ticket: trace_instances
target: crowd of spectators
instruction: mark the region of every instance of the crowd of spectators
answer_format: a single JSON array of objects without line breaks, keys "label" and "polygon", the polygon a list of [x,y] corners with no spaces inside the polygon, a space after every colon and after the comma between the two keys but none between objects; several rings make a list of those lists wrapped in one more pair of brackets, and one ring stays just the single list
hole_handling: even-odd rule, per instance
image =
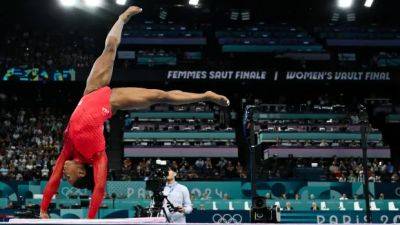
[{"label": "crowd of spectators", "polygon": [[27,180],[47,180],[60,150],[62,143],[62,137],[64,128],[67,120],[67,116],[61,113],[56,112],[50,108],[22,109],[17,110],[15,109],[11,110],[1,109],[0,114],[0,176],[1,180],[14,180],[18,181]]},{"label": "crowd of spectators", "polygon": [[350,100],[339,96],[333,96],[330,94],[326,93],[314,98],[302,99],[301,102],[291,102],[292,99],[287,99],[282,96],[278,99],[279,103],[272,104],[263,102],[263,100],[256,98],[254,100],[254,104],[258,106],[259,109],[262,109],[262,111],[274,113],[331,113],[346,114],[358,116],[354,113],[359,112],[357,106],[349,105],[346,101]]},{"label": "crowd of spectators", "polygon": [[62,69],[72,68],[76,69],[78,68],[89,67],[94,63],[95,57],[99,50],[94,40],[94,36],[86,34],[82,34],[76,31],[71,30],[62,32],[34,30],[26,30],[20,26],[16,26],[14,29],[5,34],[5,39],[1,47],[2,51],[1,55],[3,59],[3,64],[5,68],[17,67],[26,68]]},{"label": "crowd of spectators", "polygon": [[[83,29],[85,33],[65,28],[57,32],[53,31],[28,28],[17,24],[13,29],[7,30],[0,46],[0,63],[7,68],[15,67],[56,68],[74,68],[91,67],[95,59],[103,49],[103,40],[97,40],[99,29],[94,31]],[[311,51],[300,47],[309,46],[321,46],[321,42],[304,29],[283,24],[273,27],[264,24],[262,28],[255,24],[242,31],[227,31],[221,33],[232,33],[227,37],[220,36],[221,32],[206,32],[216,34],[212,39],[217,38],[224,40],[220,43],[232,41],[246,44],[267,42],[268,45],[275,45],[281,42],[288,46],[299,46],[297,51],[294,47],[293,52],[303,51]],[[184,45],[177,45],[172,48],[152,48],[152,44],[148,49],[140,49],[135,52],[135,59],[131,64],[129,60],[123,59],[119,65],[126,67],[132,64],[136,67],[143,65],[150,67],[160,65],[193,65],[193,60],[186,61],[191,57],[185,57],[194,51],[197,58],[202,59],[205,51],[200,48],[194,50],[185,49]],[[138,38],[164,38],[179,37],[183,38],[198,37],[204,37],[205,33],[194,25],[192,29],[189,24],[183,25],[177,25],[173,23],[160,24],[152,23],[136,24],[125,27],[123,37]],[[400,63],[399,52],[392,51],[373,54],[368,58],[369,64],[365,67],[398,67]],[[242,58],[231,53],[227,58],[225,54],[216,54],[206,59],[208,64],[216,64],[212,61],[217,61],[217,64],[228,66],[232,64],[231,58],[238,58],[237,62],[246,61]],[[298,62],[284,60],[284,64],[287,68],[291,63],[295,67],[299,65],[305,66],[312,65],[312,61],[297,60]],[[282,64],[281,59],[272,56],[270,63],[278,65]],[[254,63],[260,61],[254,60],[259,56],[249,54],[244,57]],[[360,28],[360,35],[370,35],[370,33]],[[333,60],[326,60],[325,67],[327,68],[331,65]],[[385,34],[398,35],[395,31],[386,31]],[[209,25],[203,24],[201,29],[209,29]],[[326,51],[322,47],[312,51]],[[354,61],[358,60],[366,57],[354,57]],[[373,34],[380,35],[376,30]],[[284,53],[291,50],[283,49]],[[102,37],[104,37],[104,31],[101,31]],[[329,33],[337,34],[337,31]],[[356,64],[351,61],[350,65]]]},{"label": "crowd of spectators", "polygon": [[[265,198],[268,200],[274,199],[277,200],[287,200],[287,201],[284,207],[280,206],[282,210],[286,211],[290,211],[294,209],[291,205],[292,200],[296,201],[301,200],[308,200],[312,201],[311,204],[311,210],[316,211],[321,210],[315,201],[317,199],[314,194],[310,194],[306,197],[301,195],[297,193],[293,194],[290,194],[284,193],[279,196],[272,196],[269,192],[265,194]],[[363,198],[365,196],[356,194],[352,196],[349,196],[344,193],[343,193],[339,196],[341,197],[336,196],[332,196],[332,199],[337,199],[341,201],[354,200],[358,200]],[[382,193],[378,193],[375,197],[370,194],[369,198],[372,200],[376,199],[377,200],[385,200],[385,195]]]},{"label": "crowd of spectators", "polygon": [[[222,179],[243,178],[247,178],[247,169],[236,159],[229,159],[221,158],[217,159],[207,158],[206,159],[200,158],[196,159],[188,158],[183,158],[177,159],[170,160],[170,166],[175,167],[178,171],[176,178],[180,180],[211,179]],[[126,158],[123,163],[122,174],[122,180],[142,179],[150,175],[152,166],[156,159],[152,158],[144,159]]]},{"label": "crowd of spectators", "polygon": [[[68,118],[66,114],[51,108],[10,108],[0,108],[0,174],[1,180],[47,180],[62,145],[62,135]],[[263,178],[284,178],[307,179],[307,177],[299,177],[295,172],[300,168],[312,168],[311,163],[316,163],[318,168],[323,170],[322,180],[345,182],[353,182],[362,181],[364,176],[361,159],[353,158],[316,159],[308,158],[295,158],[281,159],[273,157],[263,161],[260,172]],[[217,159],[213,158],[203,159],[186,158],[188,159],[176,159],[171,162],[179,169],[178,179],[205,179],[242,178],[246,177],[247,171],[240,163],[238,159]],[[390,160],[374,159],[369,162],[368,179],[373,182],[399,182],[399,175],[398,170]],[[126,180],[142,178],[149,174],[151,162],[155,159],[138,159],[130,158],[123,161],[123,179]],[[209,140],[192,142],[188,141],[176,142],[172,141],[166,145],[167,142],[148,142],[147,146],[174,146],[179,145],[183,147],[190,146],[224,146],[228,143],[228,146],[235,146],[233,142],[214,142]],[[209,105],[205,104],[186,106],[154,106],[151,110],[160,111],[169,111],[173,110],[187,112],[199,111],[201,112],[210,110]],[[329,143],[322,140],[318,142],[304,142],[304,146],[335,147],[334,144],[343,147],[340,142]],[[359,147],[359,142],[347,142],[345,146]],[[140,146],[142,142],[133,142],[131,143]],[[297,146],[293,142],[288,147]],[[379,147],[377,143],[374,147]]]},{"label": "crowd of spectators", "polygon": [[[302,158],[295,158],[291,157],[284,159],[280,159],[276,157],[273,157],[262,161],[259,171],[260,176],[265,178],[282,179],[296,179],[307,180],[311,177],[305,177],[296,171],[303,169],[314,169],[322,172],[319,180],[346,182],[363,182],[364,176],[362,162],[362,158],[338,158],[324,159]],[[389,159],[370,159],[368,163],[368,180],[371,182],[393,182],[391,183],[399,182],[399,178],[400,172]],[[312,170],[308,170],[309,173]]]},{"label": "crowd of spectators", "polygon": [[[318,99],[310,100],[303,104],[264,104],[259,100],[255,99],[255,104],[259,105],[263,108],[262,112],[267,113],[281,113],[283,116],[286,113],[294,113],[299,114],[303,113],[312,114],[321,114],[322,118],[304,119],[295,118],[291,119],[271,117],[271,119],[264,119],[256,121],[255,128],[255,132],[271,133],[284,132],[301,133],[305,134],[310,133],[341,133],[346,136],[346,133],[359,133],[361,128],[361,119],[357,112],[357,107],[353,108],[340,104],[335,104],[333,100],[322,94]],[[288,148],[360,148],[361,144],[360,139],[350,140],[326,140],[322,139],[308,140],[302,140],[298,138],[288,140],[279,138],[279,134],[275,140],[269,140],[271,147]],[[381,148],[386,146],[381,139],[374,141],[370,140],[367,147],[374,148]],[[374,128],[370,128],[370,133],[380,132]],[[328,120],[323,114],[330,116]]]},{"label": "crowd of spectators", "polygon": [[187,118],[186,114],[181,118],[175,116],[170,118],[167,118],[169,114],[164,114],[167,116],[161,116],[157,118],[139,117],[133,112],[127,113],[125,116],[125,131],[154,131],[187,130],[215,130],[226,129],[219,126],[222,125],[217,121],[222,121],[229,120],[231,116],[224,111],[221,110],[218,106],[201,102],[200,103],[187,105],[173,106],[162,104],[153,105],[146,110],[137,113],[155,112],[184,113],[184,112],[191,113],[201,113],[208,112],[214,115],[210,118],[196,118],[196,115],[193,115],[193,118]]},{"label": "crowd of spectators", "polygon": [[[302,140],[303,141],[297,140],[281,140],[279,139],[271,145],[271,147],[290,148],[290,147],[297,148],[357,148],[361,148],[361,142],[358,140],[347,141],[343,140],[336,140],[332,141],[324,140],[306,141]],[[381,148],[386,147],[382,141],[378,141],[376,142],[369,142],[367,143],[369,148]]]},{"label": "crowd of spectators", "polygon": [[353,122],[349,123],[343,121],[342,123],[336,121],[330,120],[329,121],[323,120],[312,120],[314,121],[306,120],[276,120],[272,122],[262,122],[256,125],[257,130],[259,129],[263,131],[282,132],[356,132],[360,130],[360,125],[354,125]]},{"label": "crowd of spectators", "polygon": [[[185,118],[188,116],[183,114],[183,118],[165,118],[172,114],[166,114],[164,118],[161,113],[159,118],[157,118],[142,116],[142,117],[135,115],[135,112],[126,114],[125,119],[125,132],[189,132],[212,132],[217,131],[234,132],[234,128],[228,124],[233,115],[223,111],[217,106],[204,103],[199,103],[195,104],[178,106],[158,105],[153,106],[146,111],[142,111],[144,116],[147,112],[172,112],[177,113],[182,112],[193,113],[193,118]],[[183,140],[171,138],[170,140],[146,140],[132,140],[127,143],[126,146],[149,147],[178,146],[182,147],[217,146],[231,146],[235,145],[235,140],[223,140],[217,141],[208,139],[193,141],[195,140]],[[208,118],[196,118],[196,114],[201,112],[207,112],[212,113],[212,116]]]}]

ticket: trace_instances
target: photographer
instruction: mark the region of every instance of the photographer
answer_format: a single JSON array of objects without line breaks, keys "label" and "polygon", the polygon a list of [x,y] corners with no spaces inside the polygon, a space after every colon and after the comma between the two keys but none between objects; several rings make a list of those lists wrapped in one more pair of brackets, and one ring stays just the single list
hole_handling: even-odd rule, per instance
[{"label": "photographer", "polygon": [[172,204],[174,208],[167,204],[167,202],[165,199],[163,206],[167,213],[168,218],[169,218],[171,223],[186,223],[186,219],[185,214],[190,214],[193,210],[189,192],[188,188],[185,186],[176,182],[175,178],[177,174],[177,168],[170,165],[166,185],[163,191],[164,194]]}]

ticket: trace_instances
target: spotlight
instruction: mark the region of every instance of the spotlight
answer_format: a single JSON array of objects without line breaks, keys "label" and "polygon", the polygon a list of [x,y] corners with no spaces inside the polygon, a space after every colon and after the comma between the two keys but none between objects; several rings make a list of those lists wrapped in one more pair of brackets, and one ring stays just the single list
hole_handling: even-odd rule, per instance
[{"label": "spotlight", "polygon": [[372,5],[374,1],[375,0],[366,0],[364,6],[370,8]]},{"label": "spotlight", "polygon": [[116,4],[121,5],[125,5],[127,1],[128,0],[116,0]]},{"label": "spotlight", "polygon": [[62,4],[60,5],[67,7],[71,7],[75,5],[76,4],[76,0],[60,0],[58,1]]},{"label": "spotlight", "polygon": [[345,9],[350,8],[353,4],[353,0],[338,0],[338,7],[341,8]]},{"label": "spotlight", "polygon": [[102,4],[102,0],[86,0],[84,1],[87,6],[92,7],[97,7],[101,5]]},{"label": "spotlight", "polygon": [[199,0],[189,0],[189,5],[197,6],[199,4]]}]

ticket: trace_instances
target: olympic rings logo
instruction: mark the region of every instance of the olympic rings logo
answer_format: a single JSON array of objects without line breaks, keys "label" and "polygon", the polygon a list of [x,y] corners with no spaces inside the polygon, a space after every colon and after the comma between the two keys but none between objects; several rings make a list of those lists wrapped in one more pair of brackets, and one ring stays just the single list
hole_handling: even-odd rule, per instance
[{"label": "olympic rings logo", "polygon": [[62,188],[61,189],[61,194],[66,197],[70,196],[71,195],[82,195],[87,193],[88,192],[80,189],[78,189],[74,187],[64,187]]},{"label": "olympic rings logo", "polygon": [[242,216],[239,214],[233,214],[235,215],[227,214],[222,214],[224,215],[218,214],[214,214],[212,218],[213,222],[216,223],[241,223],[242,221]]}]

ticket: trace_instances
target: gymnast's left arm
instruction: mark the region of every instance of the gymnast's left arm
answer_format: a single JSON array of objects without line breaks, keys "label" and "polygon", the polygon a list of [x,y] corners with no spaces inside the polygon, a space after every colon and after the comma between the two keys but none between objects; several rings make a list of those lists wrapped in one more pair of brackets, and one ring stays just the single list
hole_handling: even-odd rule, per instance
[{"label": "gymnast's left arm", "polygon": [[49,180],[44,190],[43,194],[43,198],[41,204],[40,213],[40,218],[45,219],[49,218],[47,211],[50,203],[53,196],[57,191],[63,174],[63,169],[65,161],[69,159],[71,156],[71,150],[70,145],[64,143],[63,149],[60,154],[53,168],[53,170]]},{"label": "gymnast's left arm", "polygon": [[101,152],[100,154],[95,157],[93,164],[93,170],[94,174],[95,184],[91,198],[88,215],[87,217],[90,219],[94,219],[102,202],[105,195],[106,186],[108,170],[108,160],[107,156],[105,152]]}]

